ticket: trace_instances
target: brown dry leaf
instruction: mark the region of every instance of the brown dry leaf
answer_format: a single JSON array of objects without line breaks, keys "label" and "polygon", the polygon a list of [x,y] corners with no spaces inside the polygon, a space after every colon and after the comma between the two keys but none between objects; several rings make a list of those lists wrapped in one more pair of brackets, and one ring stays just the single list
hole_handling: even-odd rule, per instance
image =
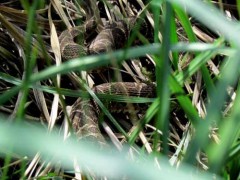
[{"label": "brown dry leaf", "polygon": [[[52,20],[51,13],[51,8],[49,8],[49,13],[48,13],[50,28],[50,36],[51,46],[55,57],[56,65],[57,66],[59,66],[61,63],[61,56],[59,40],[57,34],[55,26]],[[51,130],[53,127],[56,121],[58,114],[59,95],[60,94],[54,94],[54,97],[52,105],[50,118],[49,129]],[[60,75],[57,75],[57,86],[60,87]]]}]

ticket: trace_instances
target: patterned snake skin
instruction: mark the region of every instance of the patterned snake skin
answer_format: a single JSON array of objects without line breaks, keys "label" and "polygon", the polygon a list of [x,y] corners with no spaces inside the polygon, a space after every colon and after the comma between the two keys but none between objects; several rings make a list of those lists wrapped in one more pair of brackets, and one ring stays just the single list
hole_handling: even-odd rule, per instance
[{"label": "patterned snake skin", "polygon": [[[94,100],[78,98],[74,104],[71,112],[70,117],[73,123],[73,128],[77,135],[77,137],[82,137],[82,136],[94,139],[96,138],[99,142],[104,142],[104,138],[101,133],[98,124],[99,110],[98,106],[94,101]],[[140,97],[147,97],[151,98],[155,97],[155,85],[153,84],[138,83],[130,82],[118,82],[114,83],[107,83],[99,85],[93,88],[93,92],[97,94],[109,94],[120,95]],[[120,103],[114,104],[115,103],[109,104],[109,109],[111,112],[128,110],[126,104],[124,106],[126,107],[118,107]],[[147,106],[135,106],[134,110],[136,114],[139,111],[145,111]]]},{"label": "patterned snake skin", "polygon": [[[77,43],[73,41],[79,34],[85,36],[86,32],[89,32],[91,28],[98,26],[94,23],[98,21],[91,19],[85,24],[79,27],[74,27],[70,29],[66,30],[62,32],[59,38],[62,57],[66,60],[83,56],[89,54],[98,54],[103,52],[107,52],[111,50],[122,48],[126,42],[129,36],[130,32],[134,25],[136,21],[136,17],[132,17],[125,20],[121,20],[111,23],[105,25],[100,31],[94,40],[90,44],[88,48],[82,45],[85,42]],[[99,127],[98,118],[100,112],[97,103],[90,99],[86,99],[78,98],[74,104],[70,113],[70,118],[72,121],[73,129],[79,139],[84,137],[91,138],[97,140],[101,142],[105,142],[104,138],[100,131]],[[117,82],[115,83],[108,83],[102,84],[97,86],[92,89],[94,93],[98,93],[120,95],[140,97],[155,97],[155,86],[152,84],[139,83],[131,82]],[[136,107],[135,109],[141,111],[140,107]],[[119,111],[125,111],[121,109],[123,108],[118,108]],[[91,2],[86,1],[86,5]],[[110,113],[113,108],[109,108]],[[92,10],[85,10],[90,12]]]}]

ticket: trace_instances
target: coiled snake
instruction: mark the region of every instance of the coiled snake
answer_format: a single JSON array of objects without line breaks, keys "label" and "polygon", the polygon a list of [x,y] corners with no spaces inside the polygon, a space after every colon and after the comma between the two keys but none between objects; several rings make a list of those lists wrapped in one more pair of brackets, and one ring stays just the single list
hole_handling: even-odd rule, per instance
[{"label": "coiled snake", "polygon": [[[111,50],[122,48],[124,44],[125,44],[136,21],[136,17],[131,17],[124,20],[119,20],[112,23],[108,23],[103,26],[102,23],[99,26],[99,16],[98,12],[93,10],[96,6],[95,7],[94,1],[85,1],[84,7],[87,8],[84,10],[90,14],[87,18],[87,23],[79,27],[71,28],[62,32],[59,38],[62,57],[66,60],[89,54],[98,54],[102,52],[107,52]],[[70,113],[70,118],[72,121],[73,129],[78,137],[85,137],[97,139],[99,141],[104,142],[104,138],[101,133],[98,125],[99,109],[97,104],[94,100],[78,98],[74,104]],[[116,82],[114,83],[107,83],[98,85],[91,90],[96,93],[113,94],[129,96],[148,97],[154,97],[155,87],[153,84],[138,83],[132,82]],[[78,44],[73,40],[79,35],[84,35],[89,32],[92,27],[98,28],[99,33],[95,38],[90,44],[88,48],[80,44]],[[139,107],[134,108],[138,109]]]}]

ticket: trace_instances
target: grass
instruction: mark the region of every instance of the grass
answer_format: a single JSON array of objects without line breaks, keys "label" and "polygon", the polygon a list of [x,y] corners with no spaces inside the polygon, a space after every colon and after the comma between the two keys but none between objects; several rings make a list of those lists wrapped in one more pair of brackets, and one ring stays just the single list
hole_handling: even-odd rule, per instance
[{"label": "grass", "polygon": [[[138,9],[131,7],[133,11],[142,12],[141,16],[148,24],[152,26],[150,35],[142,34],[141,29],[137,27],[124,48],[96,55],[90,55],[62,62],[59,46],[58,37],[63,28],[64,23],[68,28],[72,23],[69,9],[64,8],[69,3],[56,0],[49,4],[45,1],[0,3],[0,34],[3,40],[0,44],[0,58],[2,62],[0,76],[1,93],[0,98],[1,112],[0,125],[0,179],[24,178],[34,178],[45,179],[53,177],[66,178],[79,178],[84,175],[86,179],[94,179],[96,176],[119,179],[126,177],[130,179],[174,179],[178,178],[207,179],[240,179],[239,120],[239,110],[240,98],[238,81],[239,77],[239,62],[240,45],[238,15],[239,2],[230,6],[226,3],[202,1],[171,0],[161,1],[153,0],[148,2],[136,1]],[[99,150],[97,143],[81,140],[76,142],[76,136],[68,137],[63,121],[57,119],[69,118],[67,114],[68,108],[78,97],[86,98],[90,96],[94,99],[107,117],[103,119],[103,126],[111,131],[107,132],[113,142]],[[79,78],[73,80],[74,74],[110,65],[116,65],[115,79],[125,79],[124,71],[132,75],[131,69],[136,73],[131,77],[142,76],[146,79],[136,78],[143,81],[156,83],[156,98],[143,98],[101,94],[93,94],[89,79]],[[104,102],[104,100],[143,104],[151,102],[149,108],[137,122],[132,119],[132,124],[130,129],[118,122],[119,116],[114,115]],[[105,12],[115,6],[102,1],[98,4],[103,7],[101,16],[106,15],[108,19],[113,18],[113,11],[109,15]],[[140,60],[147,72],[142,71],[132,67],[131,60]],[[82,6],[74,2],[71,10],[81,18],[85,14],[73,8]],[[128,63],[129,68],[119,69],[121,63]],[[228,11],[228,18],[225,12],[213,5],[216,4]],[[153,80],[147,76],[148,71],[152,71]],[[93,78],[95,85],[100,82]],[[15,40],[10,39],[6,32]],[[116,136],[110,134],[113,130]],[[22,8],[26,11],[17,10]],[[78,89],[74,85],[83,89]]]}]

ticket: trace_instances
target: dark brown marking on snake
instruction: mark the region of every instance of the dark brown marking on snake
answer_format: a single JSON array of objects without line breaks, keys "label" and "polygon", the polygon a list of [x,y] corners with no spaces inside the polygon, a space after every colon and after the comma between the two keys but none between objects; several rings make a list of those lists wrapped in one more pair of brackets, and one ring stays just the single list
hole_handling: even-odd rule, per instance
[{"label": "dark brown marking on snake", "polygon": [[[99,108],[97,104],[94,100],[88,99],[83,99],[79,98],[74,104],[72,110],[70,114],[70,120],[72,118],[73,128],[76,133],[77,137],[81,138],[86,137],[91,139],[95,139],[101,142],[104,142],[104,138],[101,133],[98,122],[99,112]],[[147,97],[151,98],[155,97],[155,90],[156,88],[154,84],[137,83],[131,82],[117,82],[115,83],[107,83],[99,85],[93,88],[93,92],[97,94],[107,94],[122,95],[140,97]],[[109,111],[114,113],[119,112],[124,112],[124,113],[129,111],[128,106],[119,106],[119,103],[111,102],[110,100],[109,105],[110,106]],[[136,113],[139,111],[143,112],[147,109],[147,105],[141,106],[136,105],[134,109],[137,109]]]},{"label": "dark brown marking on snake", "polygon": [[[75,58],[89,54],[96,54],[122,48],[127,41],[136,21],[136,17],[132,17],[117,21],[102,27],[99,17],[99,12],[96,12],[96,1],[90,1],[88,0],[83,3],[87,16],[85,25],[74,27],[67,30],[63,31],[59,38],[60,44],[60,48],[63,59],[67,60],[70,59]],[[74,104],[70,113],[70,118],[72,122],[73,129],[78,138],[87,138],[94,139],[102,143],[105,142],[104,138],[99,129],[99,108],[95,100],[78,98]],[[119,95],[141,97],[155,97],[155,85],[151,84],[128,82],[118,82],[114,83],[107,83],[96,86],[92,89],[94,93],[98,93]],[[111,102],[108,102],[110,112],[125,112],[129,111],[128,106],[124,103]],[[90,44],[88,50],[84,43],[84,35],[92,28],[97,28],[98,34]],[[136,105],[134,109],[138,111],[142,111],[146,110],[146,106]],[[75,42],[76,37],[80,35],[82,39],[79,44]],[[89,8],[91,5],[93,9]]]}]

